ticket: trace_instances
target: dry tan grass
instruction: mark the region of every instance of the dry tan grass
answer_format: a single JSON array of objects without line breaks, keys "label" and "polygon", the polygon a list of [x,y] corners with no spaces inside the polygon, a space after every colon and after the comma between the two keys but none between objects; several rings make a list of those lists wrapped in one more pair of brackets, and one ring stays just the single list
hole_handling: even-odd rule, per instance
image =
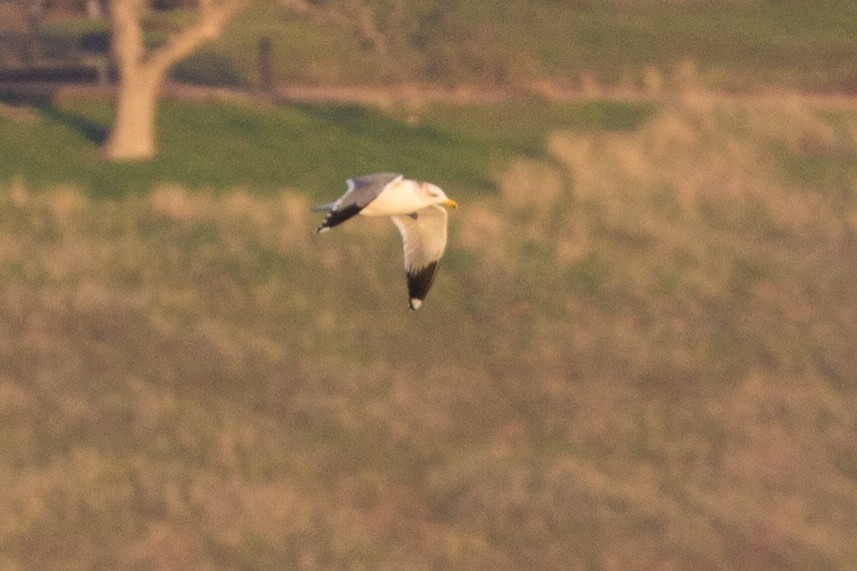
[{"label": "dry tan grass", "polygon": [[38,114],[33,108],[27,106],[11,105],[0,101],[0,117],[16,122],[27,124],[32,124],[38,122],[40,118]]},{"label": "dry tan grass", "polygon": [[785,101],[766,106],[726,104],[695,94],[667,106],[636,133],[556,133],[549,142],[550,160],[514,162],[496,197],[465,201],[452,217],[450,252],[427,305],[414,315],[406,313],[399,245],[392,225],[367,221],[315,238],[307,200],[290,190],[264,198],[240,189],[220,194],[163,186],[149,194],[105,202],[70,187],[35,194],[17,182],[0,191],[0,566],[11,568],[358,568],[847,569],[857,560],[857,393],[855,385],[857,330],[857,206],[854,174],[812,182],[789,174],[783,159],[833,161],[857,155],[853,119],[811,112]]}]

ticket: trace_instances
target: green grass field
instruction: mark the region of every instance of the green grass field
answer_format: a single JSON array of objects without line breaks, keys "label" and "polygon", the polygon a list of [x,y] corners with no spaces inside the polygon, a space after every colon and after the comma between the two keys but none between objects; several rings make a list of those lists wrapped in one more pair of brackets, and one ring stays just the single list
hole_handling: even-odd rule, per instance
[{"label": "green grass field", "polygon": [[[259,83],[258,44],[263,36],[271,40],[274,82],[281,85],[306,84],[382,84],[417,81],[447,84],[472,83],[517,87],[541,80],[556,80],[578,88],[587,84],[643,90],[668,84],[676,74],[708,89],[747,91],[769,88],[853,93],[857,87],[857,4],[849,0],[790,0],[784,3],[759,0],[688,1],[648,0],[629,2],[617,0],[477,0],[414,2],[366,0],[373,17],[356,2],[313,2],[336,7],[338,16],[318,19],[298,14],[274,0],[258,0],[229,26],[223,36],[177,66],[174,76],[202,84],[254,85]],[[65,16],[45,24],[45,33],[57,52],[67,52],[87,33],[107,45],[107,22],[70,21]],[[155,42],[189,19],[187,14],[159,14],[149,19],[150,41]],[[382,50],[369,47],[356,22],[371,21],[387,47]]]},{"label": "green grass field", "polygon": [[312,105],[271,107],[213,102],[164,101],[158,119],[160,151],[155,160],[134,164],[111,164],[101,159],[101,145],[110,126],[112,105],[106,102],[62,99],[37,105],[15,102],[0,107],[0,181],[22,178],[32,190],[65,183],[102,196],[116,196],[138,192],[149,192],[154,185],[167,181],[193,188],[228,189],[238,187],[254,192],[273,192],[285,187],[300,188],[318,199],[327,199],[343,190],[345,178],[361,173],[394,170],[479,193],[496,191],[496,180],[513,157],[520,154],[545,155],[544,137],[552,128],[628,130],[638,124],[651,109],[647,104],[598,102],[552,105],[538,100],[481,107],[430,106],[418,112],[406,109],[383,111],[353,106]]},{"label": "green grass field", "polygon": [[585,75],[605,85],[643,88],[647,68],[667,78],[688,61],[695,64],[697,80],[710,89],[749,90],[764,87],[854,92],[857,82],[857,44],[853,40],[857,24],[857,5],[847,0],[768,2],[763,1],[685,2],[647,1],[627,2],[586,0],[571,2],[519,0],[467,0],[460,2],[438,2],[442,7],[437,14],[425,3],[400,3],[396,10],[388,0],[368,2],[378,10],[378,28],[387,34],[395,55],[387,56],[363,49],[354,30],[344,23],[314,23],[272,3],[257,5],[244,14],[210,51],[235,60],[235,68],[245,71],[246,82],[256,82],[256,43],[261,35],[271,36],[275,59],[274,69],[281,83],[360,83],[418,79],[446,82],[474,81],[512,85],[542,78],[565,78],[578,85]]},{"label": "green grass field", "polygon": [[[99,102],[68,102],[42,108],[5,106],[0,124],[0,465],[0,567],[11,569],[470,569],[849,569],[857,562],[857,356],[857,112],[811,108],[789,97],[748,104],[692,95],[656,105],[607,104],[425,110],[416,126],[394,113],[328,107],[256,108],[239,105],[166,103],[162,117],[163,156],[149,164],[110,166],[99,161],[96,143],[110,110]],[[347,175],[392,164],[441,181],[461,206],[451,214],[450,244],[434,289],[419,312],[408,313],[397,232],[388,221],[362,219],[315,237],[311,202],[337,196]]]}]

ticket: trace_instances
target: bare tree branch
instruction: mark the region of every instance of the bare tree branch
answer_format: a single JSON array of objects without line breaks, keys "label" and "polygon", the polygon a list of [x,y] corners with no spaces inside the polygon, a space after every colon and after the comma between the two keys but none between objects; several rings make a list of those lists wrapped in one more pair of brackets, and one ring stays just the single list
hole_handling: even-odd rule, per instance
[{"label": "bare tree branch", "polygon": [[201,44],[218,36],[225,24],[238,12],[248,4],[250,0],[225,0],[215,3],[210,0],[201,0],[199,6],[199,17],[196,23],[173,34],[167,43],[152,52],[147,63],[155,73],[165,74],[172,65],[198,48]]},{"label": "bare tree branch", "polygon": [[360,0],[344,0],[338,3],[338,7],[326,6],[318,6],[306,0],[280,0],[281,4],[292,9],[299,14],[306,15],[318,21],[336,23],[353,29],[361,43],[381,54],[387,54],[389,50],[389,44],[387,36],[380,30],[373,10]]}]

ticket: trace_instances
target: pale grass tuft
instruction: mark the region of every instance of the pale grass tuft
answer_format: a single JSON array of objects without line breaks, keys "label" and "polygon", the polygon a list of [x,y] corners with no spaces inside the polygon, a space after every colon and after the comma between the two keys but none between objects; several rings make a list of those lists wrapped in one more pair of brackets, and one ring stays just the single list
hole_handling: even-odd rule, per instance
[{"label": "pale grass tuft", "polygon": [[82,311],[86,311],[106,306],[112,299],[115,294],[101,283],[88,280],[83,282],[75,289],[72,301],[73,306],[77,309]]},{"label": "pale grass tuft", "polygon": [[31,125],[40,122],[40,117],[37,111],[31,107],[19,105],[11,105],[0,101],[0,118],[20,123]]},{"label": "pale grass tuft", "polygon": [[176,412],[178,405],[178,400],[174,391],[168,388],[159,387],[138,378],[133,378],[128,381],[128,387],[134,397],[136,404],[136,419],[142,429],[149,429],[161,422],[170,414]]},{"label": "pale grass tuft", "polygon": [[708,200],[726,200],[737,204],[752,201],[768,202],[779,224],[804,226],[809,222],[796,204],[803,200],[797,195],[784,201],[770,201],[767,190],[775,178],[771,144],[782,144],[795,154],[821,152],[846,143],[837,135],[831,122],[802,107],[796,107],[790,102],[737,105],[723,103],[702,93],[683,97],[681,104],[666,109],[639,131],[631,134],[599,134],[595,136],[560,133],[550,136],[548,147],[552,157],[566,168],[574,186],[574,196],[585,201],[598,201],[612,211],[671,188],[685,215],[698,217]]},{"label": "pale grass tuft", "polygon": [[[845,213],[845,220],[848,225],[849,229],[853,232],[857,232],[857,205],[852,205]],[[852,192],[857,196],[857,180],[854,180],[851,185]]]},{"label": "pale grass tuft", "polygon": [[580,81],[580,88],[585,97],[595,98],[601,96],[603,90],[595,74],[589,70],[581,74]]},{"label": "pale grass tuft", "polygon": [[664,92],[665,81],[663,75],[659,69],[652,65],[646,65],[643,70],[643,89],[646,94],[652,97],[658,97]]},{"label": "pale grass tuft", "polygon": [[503,268],[508,266],[508,253],[506,235],[508,220],[489,204],[476,201],[471,201],[466,208],[456,212],[456,246],[465,250],[478,253],[481,261],[485,268]]},{"label": "pale grass tuft", "polygon": [[192,527],[188,525],[174,526],[167,521],[154,520],[147,524],[143,535],[129,547],[124,555],[125,563],[131,566],[138,567],[143,566],[158,570],[164,570],[182,568],[194,565],[200,558],[204,550],[200,536],[198,532],[194,532]]},{"label": "pale grass tuft", "polygon": [[288,251],[296,250],[306,253],[311,244],[312,231],[314,227],[310,215],[310,201],[302,195],[291,191],[283,191],[270,207],[272,212],[276,215],[272,222],[277,228],[277,241],[281,249]]},{"label": "pale grass tuft", "polygon": [[701,91],[701,81],[697,63],[692,59],[684,59],[677,64],[672,73],[671,78],[672,90],[682,93],[691,93]]},{"label": "pale grass tuft", "polygon": [[27,205],[30,194],[22,178],[16,177],[11,182],[8,196],[11,202],[11,204],[17,207],[23,207]]},{"label": "pale grass tuft", "polygon": [[273,213],[266,203],[259,198],[250,194],[246,189],[235,189],[228,192],[220,199],[214,202],[222,202],[222,208],[217,208],[223,216],[232,219],[236,218],[242,223],[248,223],[258,227],[264,227],[270,224]]},{"label": "pale grass tuft", "polygon": [[0,410],[3,410],[7,414],[15,410],[21,410],[30,407],[33,403],[34,396],[33,391],[25,385],[3,375],[0,375]]},{"label": "pale grass tuft", "polygon": [[244,344],[232,329],[228,325],[217,320],[206,320],[200,324],[199,331],[201,339],[208,342],[212,355],[217,357],[221,367],[229,374],[236,374],[247,366],[246,360],[247,356],[244,350]]},{"label": "pale grass tuft", "polygon": [[539,161],[524,159],[516,159],[502,176],[500,180],[500,192],[505,206],[514,211],[524,211],[537,217],[542,216],[556,204],[562,192],[562,181],[558,173],[552,168]]},{"label": "pale grass tuft", "polygon": [[153,213],[177,221],[190,221],[198,219],[202,216],[202,210],[199,200],[194,200],[187,190],[177,185],[164,184],[157,187],[150,196],[149,201]]},{"label": "pale grass tuft", "polygon": [[[265,240],[285,252],[305,251],[310,244],[311,228],[309,201],[304,197],[286,189],[271,197],[261,197],[253,195],[245,189],[236,189],[217,195],[205,192],[191,193],[180,187],[165,185],[156,189],[149,199],[152,212],[177,222],[192,223],[203,221],[217,222],[232,237],[248,226],[256,229],[265,236]],[[232,248],[241,248],[240,244],[234,243]]]},{"label": "pale grass tuft", "polygon": [[575,197],[583,197],[590,193],[597,194],[601,173],[586,167],[594,162],[598,150],[594,148],[596,143],[593,139],[565,133],[553,133],[548,138],[547,147],[551,157],[564,167],[572,176],[573,189]]}]

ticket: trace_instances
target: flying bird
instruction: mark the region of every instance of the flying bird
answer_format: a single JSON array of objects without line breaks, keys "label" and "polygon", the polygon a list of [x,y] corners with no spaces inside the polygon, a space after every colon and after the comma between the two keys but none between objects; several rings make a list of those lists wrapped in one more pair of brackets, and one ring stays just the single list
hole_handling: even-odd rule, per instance
[{"label": "flying bird", "polygon": [[336,201],[313,207],[314,211],[326,212],[327,216],[317,229],[316,233],[323,233],[358,214],[366,216],[389,216],[398,228],[403,240],[404,252],[404,264],[407,277],[410,310],[417,310],[425,298],[435,278],[439,261],[445,249],[447,238],[447,212],[444,207],[457,208],[457,203],[447,197],[439,187],[428,182],[405,179],[401,173],[378,173],[347,179],[347,192]]}]

